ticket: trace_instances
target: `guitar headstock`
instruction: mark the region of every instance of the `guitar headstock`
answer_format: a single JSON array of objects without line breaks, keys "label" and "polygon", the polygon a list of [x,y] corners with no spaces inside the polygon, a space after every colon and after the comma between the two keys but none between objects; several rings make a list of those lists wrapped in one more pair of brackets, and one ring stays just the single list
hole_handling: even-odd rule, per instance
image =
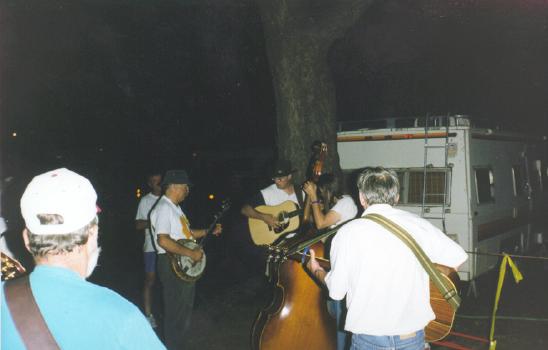
[{"label": "guitar headstock", "polygon": [[311,162],[312,168],[308,170],[311,172],[310,177],[314,182],[317,182],[319,177],[322,173],[323,164],[325,160],[327,152],[327,143],[320,141],[315,141],[312,146],[313,152]]},{"label": "guitar headstock", "polygon": [[221,204],[221,210],[223,213],[229,210],[231,206],[231,203],[230,198],[227,198],[223,200]]},{"label": "guitar headstock", "polygon": [[6,281],[20,276],[25,273],[25,268],[16,260],[11,258],[7,255],[1,252],[1,280]]},{"label": "guitar headstock", "polygon": [[229,198],[227,198],[222,201],[220,209],[214,216],[214,220],[217,221],[229,210],[231,206],[231,202]]}]

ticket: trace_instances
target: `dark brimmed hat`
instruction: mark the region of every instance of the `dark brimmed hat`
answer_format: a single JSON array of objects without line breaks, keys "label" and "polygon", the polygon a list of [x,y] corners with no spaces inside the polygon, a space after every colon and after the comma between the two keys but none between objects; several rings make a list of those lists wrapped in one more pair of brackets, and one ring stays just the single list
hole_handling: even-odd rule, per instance
[{"label": "dark brimmed hat", "polygon": [[286,176],[295,172],[297,170],[292,168],[291,162],[288,160],[282,159],[277,161],[274,165],[274,167],[272,173],[272,177],[281,177]]},{"label": "dark brimmed hat", "polygon": [[186,171],[184,170],[168,170],[163,178],[162,185],[175,184],[187,184],[188,186],[192,186],[192,184]]}]

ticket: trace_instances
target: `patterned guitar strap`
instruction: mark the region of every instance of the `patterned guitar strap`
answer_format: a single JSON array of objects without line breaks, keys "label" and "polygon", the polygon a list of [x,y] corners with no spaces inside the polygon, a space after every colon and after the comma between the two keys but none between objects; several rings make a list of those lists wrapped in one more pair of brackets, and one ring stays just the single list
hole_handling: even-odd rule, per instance
[{"label": "patterned guitar strap", "polygon": [[185,215],[181,215],[180,217],[180,221],[182,226],[182,232],[186,238],[187,239],[193,239],[193,237],[190,228],[190,224],[188,220]]},{"label": "patterned guitar strap", "polygon": [[364,218],[373,221],[382,226],[397,237],[410,248],[428,274],[430,278],[443,296],[452,307],[456,311],[460,305],[461,299],[456,289],[443,278],[441,274],[421,248],[407,231],[392,221],[379,214],[367,214]]}]

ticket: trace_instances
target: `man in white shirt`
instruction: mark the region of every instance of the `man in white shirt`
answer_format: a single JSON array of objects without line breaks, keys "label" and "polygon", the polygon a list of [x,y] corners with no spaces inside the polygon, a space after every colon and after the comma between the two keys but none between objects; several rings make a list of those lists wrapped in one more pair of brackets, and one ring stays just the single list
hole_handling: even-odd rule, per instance
[{"label": "man in white shirt", "polygon": [[[422,350],[424,346],[424,327],[435,317],[429,302],[429,277],[411,250],[393,234],[371,220],[358,219],[350,222],[341,228],[333,239],[330,253],[331,261],[331,272],[326,272],[317,262],[312,251],[312,257],[307,265],[313,275],[327,286],[331,298],[338,300],[346,297],[348,311],[345,322],[345,329],[353,334],[351,349],[355,350],[384,348],[412,350]],[[398,177],[393,171],[379,167],[365,169],[357,180],[360,202],[365,210],[363,216],[372,213],[381,214],[407,230],[421,247],[432,262],[456,269],[467,259],[467,255],[462,248],[429,222],[411,213],[394,208],[399,199],[399,184]]]},{"label": "man in white shirt", "polygon": [[[150,221],[155,240],[158,255],[157,264],[158,274],[163,287],[164,315],[164,332],[167,349],[182,349],[185,345],[186,330],[188,330],[195,297],[195,282],[187,282],[177,277],[171,266],[171,262],[167,253],[188,256],[195,262],[199,262],[205,254],[201,248],[191,249],[177,243],[181,239],[194,239],[203,238],[207,233],[207,229],[196,229],[192,228],[188,219],[179,205],[188,197],[192,185],[185,170],[171,170],[166,172],[162,184],[165,188],[164,194],[150,213]],[[221,225],[217,225],[212,233],[219,236],[222,230]]]},{"label": "man in white shirt", "polygon": [[[272,184],[256,193],[253,197],[249,198],[246,203],[242,206],[241,213],[245,218],[251,218],[261,220],[270,227],[276,227],[281,225],[273,215],[259,212],[255,208],[263,205],[272,206],[276,206],[288,201],[294,202],[297,206],[302,207],[303,197],[303,191],[296,191],[293,183],[292,174],[297,170],[292,167],[291,161],[282,159],[275,162],[271,174]],[[241,222],[239,227],[234,231],[236,235],[233,241],[235,249],[246,263],[247,267],[257,273],[264,274],[264,266],[267,253],[266,248],[256,245],[252,240],[247,221]]]},{"label": "man in white shirt", "polygon": [[153,206],[159,198],[162,192],[161,185],[162,175],[158,173],[151,173],[147,179],[147,184],[152,191],[141,198],[138,207],[135,220],[136,230],[144,235],[144,242],[143,249],[145,276],[143,290],[143,306],[147,319],[153,328],[157,327],[156,321],[152,313],[152,289],[154,285],[156,273],[156,253],[152,238],[152,234],[149,228],[149,213]]},{"label": "man in white shirt", "polygon": [[253,198],[241,208],[241,213],[247,217],[261,220],[271,227],[275,227],[279,224],[274,216],[270,214],[262,213],[254,209],[256,207],[260,205],[275,206],[281,204],[286,201],[292,201],[301,207],[302,199],[302,192],[298,194],[295,190],[292,179],[292,173],[296,172],[292,167],[290,161],[286,160],[278,160],[275,165],[272,177],[273,184],[261,190],[259,194]]}]

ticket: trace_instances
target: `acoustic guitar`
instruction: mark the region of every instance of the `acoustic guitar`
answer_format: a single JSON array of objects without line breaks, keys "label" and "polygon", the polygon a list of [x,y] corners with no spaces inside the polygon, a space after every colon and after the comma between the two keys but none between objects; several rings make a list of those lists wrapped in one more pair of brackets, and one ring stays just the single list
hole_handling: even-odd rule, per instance
[{"label": "acoustic guitar", "polygon": [[[431,321],[425,328],[425,340],[428,342],[432,342],[440,340],[447,336],[450,332],[454,321],[456,311],[443,296],[434,283],[430,279],[430,304],[435,315],[435,319]],[[437,268],[441,273],[443,279],[456,290],[460,280],[457,272],[453,269],[440,265],[436,265]]]},{"label": "acoustic guitar", "polygon": [[298,229],[300,222],[299,216],[302,212],[302,210],[298,208],[297,204],[292,201],[286,201],[276,206],[269,206],[263,205],[255,207],[258,212],[273,215],[281,225],[275,228],[269,226],[263,221],[259,219],[249,218],[248,221],[249,229],[253,242],[257,245],[266,245],[271,244],[284,235]]}]

